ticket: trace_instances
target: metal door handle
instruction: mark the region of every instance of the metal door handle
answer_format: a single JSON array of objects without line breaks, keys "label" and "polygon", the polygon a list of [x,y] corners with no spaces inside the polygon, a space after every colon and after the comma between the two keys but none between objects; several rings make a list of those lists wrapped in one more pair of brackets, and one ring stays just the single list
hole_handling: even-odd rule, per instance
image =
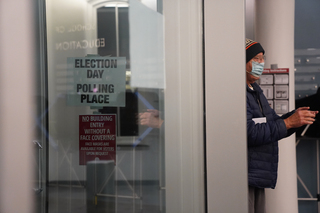
[{"label": "metal door handle", "polygon": [[40,143],[36,140],[33,140],[33,143],[37,145],[38,145],[38,146],[41,150],[43,148]]},{"label": "metal door handle", "polygon": [[36,194],[40,194],[43,190],[40,188],[36,189],[38,188],[34,188],[34,190]]}]

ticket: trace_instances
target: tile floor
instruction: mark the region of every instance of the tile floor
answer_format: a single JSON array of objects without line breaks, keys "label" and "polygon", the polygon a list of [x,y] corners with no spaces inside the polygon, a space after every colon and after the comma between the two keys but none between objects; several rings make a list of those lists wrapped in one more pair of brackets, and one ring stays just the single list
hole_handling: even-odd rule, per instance
[{"label": "tile floor", "polygon": [[132,189],[126,184],[118,184],[117,189],[118,198],[99,196],[95,199],[93,194],[85,187],[81,187],[52,185],[48,187],[48,213],[164,213],[165,211],[160,209],[161,205],[160,193],[158,184],[154,184],[146,183],[148,184],[135,185],[135,191],[138,197],[134,199]]}]

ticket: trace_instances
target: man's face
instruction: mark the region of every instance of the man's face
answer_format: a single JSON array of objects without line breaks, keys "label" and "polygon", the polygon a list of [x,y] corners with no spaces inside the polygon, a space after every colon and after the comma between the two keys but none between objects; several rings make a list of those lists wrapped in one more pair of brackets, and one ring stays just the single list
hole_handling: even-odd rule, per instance
[{"label": "man's face", "polygon": [[259,77],[254,76],[250,74],[252,70],[252,61],[257,61],[255,62],[263,63],[264,61],[264,56],[262,52],[258,54],[246,64],[246,71],[247,83],[253,84],[251,83],[253,83],[259,79]]}]

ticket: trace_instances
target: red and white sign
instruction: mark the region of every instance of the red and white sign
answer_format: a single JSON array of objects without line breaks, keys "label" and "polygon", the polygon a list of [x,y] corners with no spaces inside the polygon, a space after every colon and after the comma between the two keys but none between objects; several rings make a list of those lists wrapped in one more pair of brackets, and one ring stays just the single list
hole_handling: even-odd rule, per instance
[{"label": "red and white sign", "polygon": [[112,160],[116,161],[116,114],[108,114],[106,115],[79,115],[79,165],[86,165],[87,161],[101,160]]},{"label": "red and white sign", "polygon": [[278,74],[287,73],[285,74],[289,73],[289,68],[283,68],[273,69],[265,68],[263,72],[263,74]]}]

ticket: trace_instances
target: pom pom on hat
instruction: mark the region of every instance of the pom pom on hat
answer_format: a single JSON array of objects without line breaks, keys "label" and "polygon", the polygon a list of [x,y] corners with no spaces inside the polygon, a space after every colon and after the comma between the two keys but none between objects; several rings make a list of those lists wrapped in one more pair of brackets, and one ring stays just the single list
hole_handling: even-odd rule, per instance
[{"label": "pom pom on hat", "polygon": [[259,45],[261,44],[250,39],[246,39],[246,63],[247,63],[254,57],[261,52],[264,54],[265,52],[261,45]]}]

